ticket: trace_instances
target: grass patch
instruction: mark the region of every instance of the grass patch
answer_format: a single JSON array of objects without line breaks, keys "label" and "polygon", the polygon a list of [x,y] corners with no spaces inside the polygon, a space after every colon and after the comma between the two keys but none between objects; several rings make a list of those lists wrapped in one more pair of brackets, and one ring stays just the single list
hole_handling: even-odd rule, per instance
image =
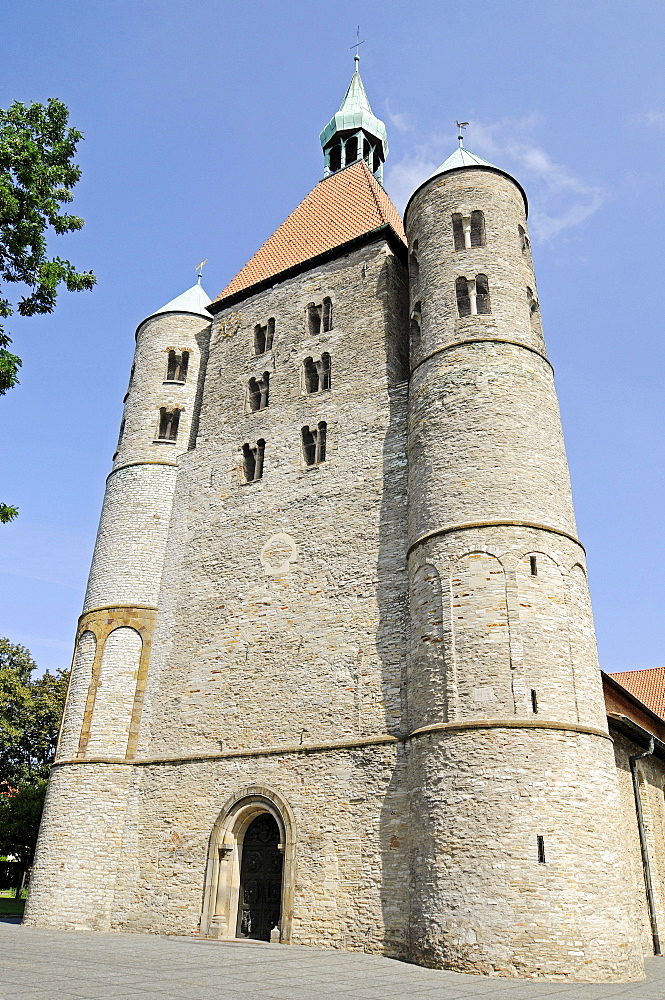
[{"label": "grass patch", "polygon": [[21,898],[17,899],[12,897],[0,896],[0,916],[5,916],[9,915],[14,916],[23,916],[25,904],[25,899]]}]

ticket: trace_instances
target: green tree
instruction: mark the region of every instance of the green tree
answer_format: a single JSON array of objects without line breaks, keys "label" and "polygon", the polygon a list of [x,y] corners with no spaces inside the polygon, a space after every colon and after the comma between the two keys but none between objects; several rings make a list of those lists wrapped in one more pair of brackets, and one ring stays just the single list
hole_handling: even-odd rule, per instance
[{"label": "green tree", "polygon": [[[85,222],[82,218],[62,211],[62,207],[73,200],[72,190],[82,174],[74,160],[77,145],[83,136],[81,132],[68,126],[68,108],[58,100],[50,99],[47,104],[14,102],[6,111],[0,108],[0,283],[0,357],[0,395],[17,383],[20,358],[8,350],[12,341],[2,322],[16,311],[23,316],[52,312],[55,306],[59,287],[62,283],[70,291],[91,289],[97,280],[92,272],[79,272],[68,260],[48,256],[47,241],[52,232],[57,235],[81,229]],[[11,521],[17,514],[17,508],[0,503],[0,522]],[[17,284],[17,303],[12,306],[3,283]]]},{"label": "green tree", "polygon": [[13,854],[27,866],[31,863],[34,853],[49,772],[55,752],[60,722],[70,674],[59,669],[55,675],[48,672],[33,679],[36,665],[27,648],[0,637],[0,854]]}]

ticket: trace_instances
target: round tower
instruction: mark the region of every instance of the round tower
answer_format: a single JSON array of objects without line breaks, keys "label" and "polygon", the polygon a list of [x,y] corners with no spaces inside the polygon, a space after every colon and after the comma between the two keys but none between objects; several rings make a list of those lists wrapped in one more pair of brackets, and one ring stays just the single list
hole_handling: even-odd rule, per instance
[{"label": "round tower", "polygon": [[71,688],[64,718],[57,759],[90,756],[133,757],[135,747],[175,486],[178,456],[188,449],[192,433],[200,364],[206,353],[210,318],[205,307],[211,301],[199,283],[145,319],[136,330],[136,346],[117,447],[108,481],[77,640]]},{"label": "round tower", "polygon": [[605,980],[642,976],[642,959],[628,919],[630,904],[618,839],[609,827],[620,812],[612,749],[606,724],[583,548],[578,542],[553,372],[545,350],[528,234],[526,195],[514,178],[461,147],[412,195],[405,214],[410,254],[411,365],[409,429],[409,563],[412,626],[408,678],[412,802],[411,947],[414,961],[463,971]]}]

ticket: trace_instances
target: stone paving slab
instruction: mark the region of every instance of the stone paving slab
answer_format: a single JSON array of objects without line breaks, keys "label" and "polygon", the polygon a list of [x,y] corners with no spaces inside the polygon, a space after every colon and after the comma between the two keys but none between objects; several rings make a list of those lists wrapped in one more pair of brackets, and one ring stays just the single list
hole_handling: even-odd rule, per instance
[{"label": "stone paving slab", "polygon": [[246,942],[213,942],[195,938],[79,932],[61,932],[0,922],[0,1000],[479,1000],[665,1000],[665,958],[647,960],[647,979],[639,983],[597,985],[491,978],[430,970],[377,956]]}]

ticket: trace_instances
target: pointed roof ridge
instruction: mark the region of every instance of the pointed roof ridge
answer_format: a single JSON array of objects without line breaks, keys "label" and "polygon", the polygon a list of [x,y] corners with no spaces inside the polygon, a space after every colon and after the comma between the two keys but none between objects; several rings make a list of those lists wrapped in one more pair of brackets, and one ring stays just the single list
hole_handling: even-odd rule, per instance
[{"label": "pointed roof ridge", "polygon": [[153,311],[148,318],[160,314],[172,312],[181,312],[192,313],[203,316],[210,320],[210,314],[205,307],[212,301],[203,288],[201,284],[198,282],[160,308]]},{"label": "pointed roof ridge", "polygon": [[267,281],[277,279],[280,274],[303,266],[317,258],[384,226],[390,226],[399,240],[406,243],[401,217],[386,192],[364,162],[360,160],[320,181],[298,205],[215,299],[215,303]]},{"label": "pointed roof ridge", "polygon": [[358,62],[355,69],[345,95],[338,110],[342,112],[349,106],[358,106],[371,115],[373,114],[367,94],[359,72]]}]

